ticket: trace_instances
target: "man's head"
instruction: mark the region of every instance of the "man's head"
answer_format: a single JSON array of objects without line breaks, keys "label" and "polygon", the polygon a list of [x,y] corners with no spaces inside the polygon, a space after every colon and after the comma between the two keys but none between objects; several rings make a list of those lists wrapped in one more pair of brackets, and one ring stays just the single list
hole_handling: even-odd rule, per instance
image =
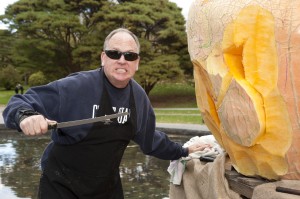
[{"label": "man's head", "polygon": [[140,45],[137,37],[133,33],[128,30],[123,28],[119,28],[111,32],[106,38],[104,44],[103,51],[101,54],[102,65],[106,76],[113,85],[118,88],[125,88],[129,81],[134,75],[137,70],[138,70],[139,60]]}]

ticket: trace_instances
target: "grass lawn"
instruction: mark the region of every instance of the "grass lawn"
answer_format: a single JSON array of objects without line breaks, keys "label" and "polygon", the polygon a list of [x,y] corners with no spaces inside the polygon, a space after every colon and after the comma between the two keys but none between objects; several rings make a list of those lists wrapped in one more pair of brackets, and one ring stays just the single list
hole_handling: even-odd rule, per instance
[{"label": "grass lawn", "polygon": [[192,85],[187,84],[183,83],[160,83],[162,84],[157,84],[151,92],[150,91],[149,97],[153,107],[158,108],[197,108],[195,93],[194,86]]},{"label": "grass lawn", "polygon": [[149,97],[155,111],[156,117],[158,123],[177,123],[200,124],[204,124],[199,110],[197,107],[194,86],[192,85],[181,83],[165,83],[156,85],[154,89],[150,92]]},{"label": "grass lawn", "polygon": [[159,123],[177,123],[196,124],[203,124],[202,118],[200,112],[198,108],[193,109],[185,108],[179,108],[181,109],[173,108],[154,108],[155,114],[156,114],[156,118]]},{"label": "grass lawn", "polygon": [[3,89],[0,89],[0,105],[6,105],[9,100],[11,97],[12,96],[15,94],[15,91],[13,90],[8,91]]},{"label": "grass lawn", "polygon": [[[0,105],[6,105],[11,97],[14,95],[15,95],[15,93],[14,89],[10,90],[5,90],[5,89],[0,87]],[[26,86],[22,86],[24,87],[24,92],[25,94],[26,90],[30,87]]]},{"label": "grass lawn", "polygon": [[156,113],[156,119],[157,123],[170,123],[193,124],[203,124],[203,122],[200,112],[197,116],[193,115],[181,115],[179,116],[175,114],[173,115],[157,115]]}]

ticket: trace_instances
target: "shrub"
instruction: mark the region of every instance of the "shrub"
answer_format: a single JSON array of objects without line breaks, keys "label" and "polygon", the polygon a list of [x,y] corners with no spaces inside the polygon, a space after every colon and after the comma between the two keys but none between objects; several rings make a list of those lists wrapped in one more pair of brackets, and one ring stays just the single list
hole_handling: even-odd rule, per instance
[{"label": "shrub", "polygon": [[20,82],[21,77],[18,71],[12,66],[8,66],[0,70],[0,86],[4,87],[6,90],[10,90],[15,87],[15,85],[19,82]]},{"label": "shrub", "polygon": [[37,86],[45,84],[49,83],[48,82],[48,81],[43,72],[39,71],[35,73],[34,73],[31,75],[30,76],[28,82],[29,86]]}]

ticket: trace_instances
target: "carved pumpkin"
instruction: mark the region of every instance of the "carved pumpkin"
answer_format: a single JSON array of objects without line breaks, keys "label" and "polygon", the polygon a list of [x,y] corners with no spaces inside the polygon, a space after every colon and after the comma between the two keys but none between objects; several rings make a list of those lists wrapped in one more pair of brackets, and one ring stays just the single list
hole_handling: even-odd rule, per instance
[{"label": "carved pumpkin", "polygon": [[279,0],[196,0],[190,8],[187,24],[188,45],[190,56],[194,66],[195,89],[198,106],[206,124],[218,141],[228,153],[233,165],[238,172],[248,176],[259,176],[270,179],[300,179],[300,11],[300,0],[293,1]]}]

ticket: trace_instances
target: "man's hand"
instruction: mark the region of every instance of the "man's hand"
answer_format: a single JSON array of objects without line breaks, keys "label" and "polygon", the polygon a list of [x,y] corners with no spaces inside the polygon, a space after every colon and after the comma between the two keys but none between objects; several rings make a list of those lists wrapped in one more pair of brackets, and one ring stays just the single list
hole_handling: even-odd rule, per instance
[{"label": "man's hand", "polygon": [[193,153],[197,151],[201,151],[205,149],[206,148],[211,148],[213,147],[209,144],[201,144],[197,143],[195,144],[194,144],[188,147],[189,154]]},{"label": "man's hand", "polygon": [[33,115],[26,118],[20,122],[20,127],[24,134],[27,135],[31,136],[42,135],[48,132],[48,123],[53,122],[55,122],[45,118],[41,115]]}]

